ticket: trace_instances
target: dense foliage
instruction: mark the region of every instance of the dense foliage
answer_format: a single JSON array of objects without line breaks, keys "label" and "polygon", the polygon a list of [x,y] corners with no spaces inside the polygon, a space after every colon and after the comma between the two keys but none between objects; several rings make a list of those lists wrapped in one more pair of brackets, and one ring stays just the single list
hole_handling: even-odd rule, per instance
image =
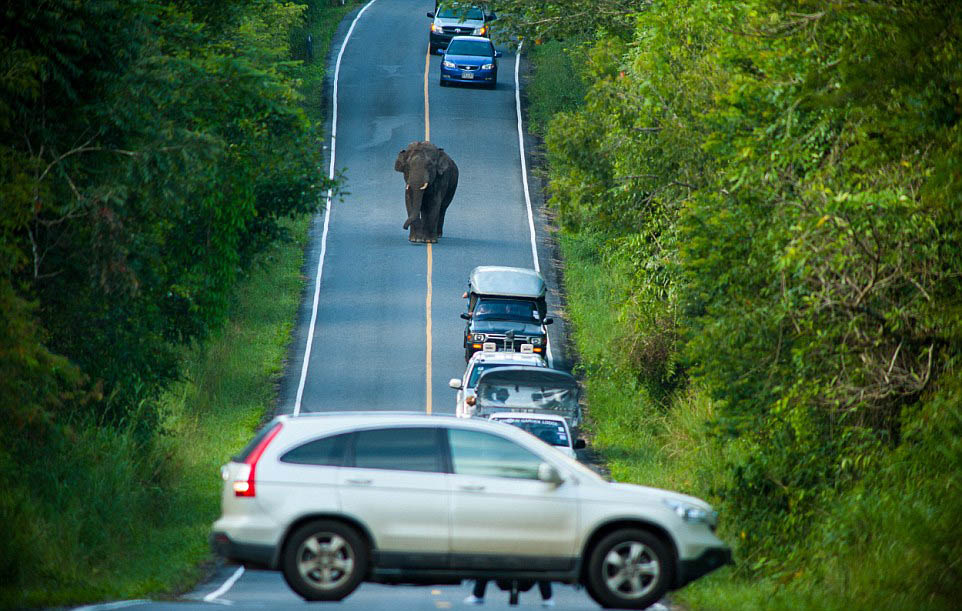
[{"label": "dense foliage", "polygon": [[[329,185],[321,166],[320,130],[306,115],[291,49],[292,33],[300,31],[306,5],[273,0],[44,0],[7,2],[0,11],[0,383],[0,462],[6,475],[0,515],[0,582],[13,586],[34,578],[49,559],[31,537],[44,535],[40,509],[68,506],[56,482],[72,479],[53,468],[41,469],[49,454],[74,455],[81,465],[106,460],[126,461],[147,482],[162,468],[163,457],[149,455],[160,430],[159,396],[181,376],[182,349],[203,340],[223,323],[236,285],[258,253],[284,235],[283,221],[316,209]],[[125,514],[118,491],[107,488],[98,505],[106,514]],[[133,431],[133,445],[113,444],[97,429]],[[82,549],[96,550],[100,534],[78,531]]]},{"label": "dense foliage", "polygon": [[[520,1],[497,3],[532,35],[565,37],[593,33],[577,53],[587,59],[579,75],[590,87],[581,108],[557,115],[546,135],[551,197],[568,232],[600,241],[606,266],[619,277],[619,336],[612,342],[610,359],[665,410],[693,392],[710,396],[713,407],[704,439],[724,442],[723,477],[697,493],[713,496],[737,528],[742,569],[781,569],[842,497],[855,489],[868,504],[875,484],[895,489],[908,470],[890,471],[895,455],[920,460],[919,475],[945,485],[946,506],[959,507],[960,454],[929,426],[937,420],[957,431],[956,416],[932,409],[957,406],[962,336],[962,5],[914,0],[853,3],[818,0],[619,2],[632,10],[632,30],[623,35],[624,19],[599,24],[600,12],[586,21],[568,2],[547,3],[572,18],[552,32],[539,32],[538,3]],[[944,603],[962,576],[948,565],[926,575]],[[947,534],[959,524],[929,520],[918,528]],[[939,445],[943,460],[922,459],[919,448]],[[939,552],[959,551],[958,542]]]}]

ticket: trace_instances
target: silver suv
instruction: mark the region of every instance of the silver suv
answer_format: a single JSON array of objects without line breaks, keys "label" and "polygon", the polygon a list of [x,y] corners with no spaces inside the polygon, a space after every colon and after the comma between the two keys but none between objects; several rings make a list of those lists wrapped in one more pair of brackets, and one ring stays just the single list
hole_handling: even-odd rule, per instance
[{"label": "silver suv", "polygon": [[548,367],[539,355],[513,352],[498,352],[491,350],[485,350],[474,354],[469,360],[464,373],[461,379],[455,378],[450,379],[449,384],[450,388],[457,390],[455,414],[460,417],[471,417],[474,411],[477,381],[482,373],[496,368],[508,366],[525,366],[543,368]]},{"label": "silver suv", "polygon": [[428,12],[426,16],[432,19],[429,36],[431,54],[441,47],[446,47],[455,36],[465,35],[489,37],[490,23],[496,19],[496,15],[485,11],[484,7],[467,3],[447,2],[438,6],[434,12]]},{"label": "silver suv", "polygon": [[705,502],[682,494],[639,486],[610,483],[519,428],[487,420],[408,414],[354,412],[276,418],[260,431],[240,454],[223,467],[222,516],[212,525],[212,544],[223,556],[280,570],[292,589],[307,600],[334,601],[348,596],[362,581],[420,584],[454,584],[464,579],[545,580],[584,584],[591,596],[604,607],[642,609],[654,603],[668,590],[682,586],[730,561],[730,549],[715,536],[716,514]]}]

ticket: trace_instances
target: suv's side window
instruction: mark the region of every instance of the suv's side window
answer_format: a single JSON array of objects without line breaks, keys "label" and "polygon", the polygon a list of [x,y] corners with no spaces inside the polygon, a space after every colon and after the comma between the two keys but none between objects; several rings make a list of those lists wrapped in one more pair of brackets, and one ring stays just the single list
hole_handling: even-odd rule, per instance
[{"label": "suv's side window", "polygon": [[539,467],[543,460],[526,449],[507,439],[494,435],[477,431],[450,429],[449,434],[449,442],[454,470],[454,474],[525,479],[537,479]]},{"label": "suv's side window", "polygon": [[281,456],[280,461],[288,463],[338,467],[343,465],[345,452],[352,433],[346,433],[311,441],[296,447]]},{"label": "suv's side window", "polygon": [[354,467],[361,468],[432,472],[445,472],[438,429],[434,428],[387,428],[357,431],[354,448]]}]

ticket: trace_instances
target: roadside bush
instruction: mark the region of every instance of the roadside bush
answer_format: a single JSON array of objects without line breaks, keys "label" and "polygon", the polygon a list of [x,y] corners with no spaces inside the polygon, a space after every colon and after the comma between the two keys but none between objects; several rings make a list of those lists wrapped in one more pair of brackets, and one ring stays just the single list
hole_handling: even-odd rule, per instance
[{"label": "roadside bush", "polygon": [[[603,333],[611,354],[581,350],[594,427],[615,471],[641,482],[691,482],[690,492],[713,499],[735,529],[740,575],[766,587],[765,594],[735,596],[742,605],[711,602],[712,608],[848,608],[861,596],[884,608],[886,591],[905,607],[943,608],[955,591],[953,569],[936,566],[957,548],[948,540],[957,527],[952,519],[940,519],[939,502],[924,489],[899,508],[900,489],[915,490],[918,476],[943,486],[945,507],[959,503],[958,456],[932,460],[937,447],[955,448],[927,424],[937,420],[953,431],[951,404],[962,394],[955,383],[962,349],[962,279],[957,268],[962,251],[962,134],[960,126],[962,8],[953,3],[905,1],[853,4],[767,0],[727,4],[691,0],[638,7],[633,38],[597,29],[587,54],[585,104],[556,114],[546,136],[552,202],[567,233],[568,259],[578,261],[578,242],[596,244],[606,277],[568,294],[578,346]],[[934,561],[898,577],[886,538]],[[691,478],[672,466],[687,451],[707,457],[720,473]],[[838,605],[816,591],[822,561],[854,590],[833,589]],[[634,432],[642,444],[631,455],[647,467],[632,470],[618,446]],[[579,299],[617,311],[615,318],[585,311]],[[707,405],[704,424],[690,421],[690,407]],[[868,563],[856,562],[858,552],[872,556]],[[609,299],[594,300],[601,286]],[[786,596],[765,597],[781,587]]]}]

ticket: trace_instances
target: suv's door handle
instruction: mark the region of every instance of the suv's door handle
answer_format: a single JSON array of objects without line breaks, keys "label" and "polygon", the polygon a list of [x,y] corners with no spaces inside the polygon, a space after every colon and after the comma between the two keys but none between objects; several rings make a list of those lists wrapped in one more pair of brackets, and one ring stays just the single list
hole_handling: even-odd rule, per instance
[{"label": "suv's door handle", "polygon": [[369,485],[373,482],[371,479],[357,478],[350,478],[346,480],[348,484],[361,485]]},{"label": "suv's door handle", "polygon": [[479,492],[484,490],[486,486],[480,485],[462,485],[459,489],[470,492]]}]

